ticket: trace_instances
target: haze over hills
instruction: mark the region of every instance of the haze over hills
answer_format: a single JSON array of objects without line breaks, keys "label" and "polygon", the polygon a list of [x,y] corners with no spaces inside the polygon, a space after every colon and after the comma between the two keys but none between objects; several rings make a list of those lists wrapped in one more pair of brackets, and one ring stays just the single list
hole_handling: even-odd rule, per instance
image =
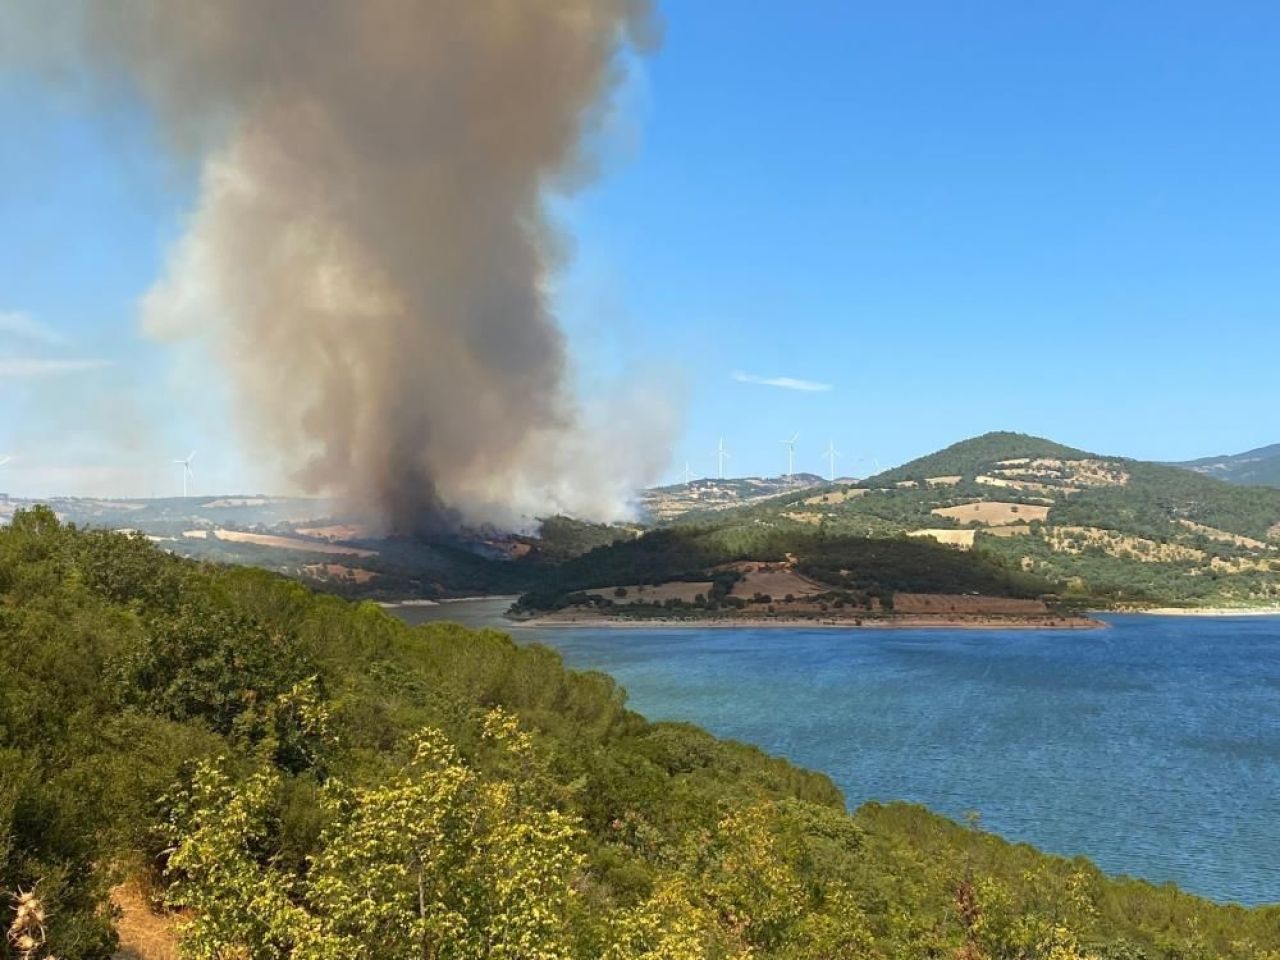
[{"label": "haze over hills", "polygon": [[[925,538],[974,556],[975,569],[990,559],[1032,577],[1044,589],[1094,604],[1267,605],[1280,601],[1280,489],[1236,485],[1180,467],[1095,454],[1029,435],[999,432],[971,438],[866,479],[828,482],[813,474],[766,478],[703,479],[644,491],[638,523],[594,524],[566,517],[546,518],[533,533],[477,529],[430,537],[379,537],[326,501],[268,497],[176,498],[152,501],[63,499],[50,502],[61,517],[82,525],[138,530],[171,551],[189,557],[265,567],[345,594],[391,599],[607,586],[591,577],[561,575],[558,568],[593,550],[590,569],[618,571],[627,542],[655,528],[669,528],[703,546],[666,541],[670,556],[647,560],[642,575],[655,582],[705,575],[716,564],[750,561],[814,563],[819,538],[846,538],[841,556],[875,558],[892,568],[906,561],[872,545],[887,538]],[[863,592],[910,588],[911,579],[876,571],[851,559],[844,567],[863,569]],[[941,569],[955,566],[944,554],[925,553],[911,560]],[[963,587],[978,573],[942,577]],[[10,513],[24,501],[0,502],[0,514]]]},{"label": "haze over hills", "polygon": [[682,483],[650,488],[643,491],[640,497],[640,505],[645,519],[656,521],[668,520],[691,512],[722,509],[757,502],[780,494],[822,485],[827,481],[817,475],[810,473],[796,473],[789,476],[765,477],[701,478]]},{"label": "haze over hills", "polygon": [[1174,465],[1208,476],[1238,484],[1280,487],[1280,444],[1273,444],[1237,454],[1203,458],[1178,463]]}]

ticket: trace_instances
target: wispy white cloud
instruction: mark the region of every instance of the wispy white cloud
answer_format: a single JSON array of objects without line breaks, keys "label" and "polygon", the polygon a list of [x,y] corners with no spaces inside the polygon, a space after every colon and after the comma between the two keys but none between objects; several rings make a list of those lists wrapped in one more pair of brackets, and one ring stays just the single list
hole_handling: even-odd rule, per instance
[{"label": "wispy white cloud", "polygon": [[807,392],[821,392],[833,390],[833,384],[789,377],[769,377],[753,375],[740,371],[735,371],[732,375],[732,379],[738,382],[775,387],[784,389]]},{"label": "wispy white cloud", "polygon": [[68,342],[67,338],[58,331],[28,314],[20,311],[0,311],[0,337],[5,335],[29,341],[52,345],[62,345]]},{"label": "wispy white cloud", "polygon": [[111,365],[111,361],[100,359],[48,359],[25,357],[0,357],[0,378],[32,378],[58,375],[103,368]]}]

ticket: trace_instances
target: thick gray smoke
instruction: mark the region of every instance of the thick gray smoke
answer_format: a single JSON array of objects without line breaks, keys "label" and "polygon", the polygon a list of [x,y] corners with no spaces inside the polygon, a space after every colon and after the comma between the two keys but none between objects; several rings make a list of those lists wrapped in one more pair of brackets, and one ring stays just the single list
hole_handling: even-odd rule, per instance
[{"label": "thick gray smoke", "polygon": [[650,14],[642,0],[114,0],[85,4],[55,26],[60,50],[93,65],[101,78],[124,74],[155,108],[179,150],[195,151],[202,164],[200,200],[162,278],[144,299],[143,324],[154,337],[202,339],[228,374],[241,421],[257,451],[279,457],[301,487],[374,505],[394,531],[414,532],[452,515],[500,522],[551,509],[603,517],[618,513],[633,487],[662,465],[660,422],[648,431],[628,425],[629,459],[592,457],[593,431],[568,390],[566,343],[548,307],[547,279],[557,265],[557,244],[543,208],[546,194],[581,182],[587,170],[582,145],[596,129],[621,74],[620,55],[646,40]]}]

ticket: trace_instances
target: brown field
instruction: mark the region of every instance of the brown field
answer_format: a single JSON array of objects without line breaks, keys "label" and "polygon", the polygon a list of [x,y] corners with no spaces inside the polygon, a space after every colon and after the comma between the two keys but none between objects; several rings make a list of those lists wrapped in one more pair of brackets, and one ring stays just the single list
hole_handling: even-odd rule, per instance
[{"label": "brown field", "polygon": [[733,565],[745,574],[743,579],[734,584],[730,595],[748,600],[757,593],[766,594],[780,600],[788,594],[798,598],[812,596],[826,592],[831,589],[799,575],[782,563],[771,564],[747,562]]},{"label": "brown field", "polygon": [[352,567],[341,564],[325,563],[327,564],[308,564],[303,567],[303,573],[314,579],[350,581],[360,585],[366,584],[376,578],[377,574],[372,571],[358,567]]},{"label": "brown field", "polygon": [[1049,611],[1046,605],[1042,600],[988,597],[967,595],[919,594],[898,592],[894,596],[894,612],[905,614],[1016,615],[1043,615]]},{"label": "brown field", "polygon": [[1201,534],[1211,539],[1234,544],[1245,548],[1259,550],[1268,549],[1269,545],[1262,541],[1204,525],[1185,519],[1179,519],[1178,522],[1185,527],[1193,531]]},{"label": "brown field", "polygon": [[862,488],[854,488],[845,490],[833,491],[809,497],[802,501],[802,504],[808,506],[837,505],[865,495],[868,491]]},{"label": "brown field", "polygon": [[201,529],[184,531],[182,535],[184,538],[201,539],[207,539],[209,531]]},{"label": "brown field", "polygon": [[908,531],[908,535],[914,537],[930,537],[943,544],[957,547],[964,551],[973,548],[976,533],[974,529],[961,530],[941,529],[922,529],[913,531]]},{"label": "brown field", "polygon": [[797,522],[814,525],[820,524],[823,520],[824,514],[813,512],[789,512],[781,514],[783,517]]},{"label": "brown field", "polygon": [[368,536],[368,530],[356,524],[335,524],[333,525],[298,528],[297,533],[304,536],[330,540],[345,540],[360,539]]},{"label": "brown field", "polygon": [[217,539],[232,542],[240,542],[275,548],[325,554],[349,555],[359,557],[368,557],[377,556],[377,551],[361,548],[284,536],[251,533],[220,528],[213,532]]},{"label": "brown field", "polygon": [[973,503],[933,509],[932,514],[954,520],[961,523],[971,523],[995,526],[1046,520],[1050,507],[1042,505],[1022,504],[998,501],[981,501]]},{"label": "brown field", "polygon": [[627,596],[620,598],[615,596],[616,587],[611,587],[587,590],[582,592],[590,595],[612,599],[615,604],[622,605],[641,602],[652,603],[661,603],[669,599],[693,603],[699,593],[705,596],[712,586],[711,581],[672,581],[657,585],[623,585],[627,592]]},{"label": "brown field", "polygon": [[925,480],[926,484],[932,487],[943,486],[954,486],[959,484],[962,479],[961,475],[951,475],[947,476],[930,477]]}]

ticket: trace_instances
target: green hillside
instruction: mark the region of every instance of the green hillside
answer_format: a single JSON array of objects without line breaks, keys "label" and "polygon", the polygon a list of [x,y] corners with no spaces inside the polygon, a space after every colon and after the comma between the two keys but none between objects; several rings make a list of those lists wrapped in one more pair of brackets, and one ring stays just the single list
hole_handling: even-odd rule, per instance
[{"label": "green hillside", "polygon": [[[780,564],[789,560],[799,573],[835,591],[853,592],[847,599],[863,602],[871,596],[889,602],[896,591],[1030,598],[1052,591],[1049,581],[1010,567],[992,555],[965,555],[929,541],[828,536],[803,527],[779,529],[763,524],[682,526],[655,530],[637,538],[599,547],[546,573],[538,587],[522,596],[518,607],[533,611],[559,608],[580,597],[580,591],[624,584],[658,584],[671,581],[711,579],[733,583],[733,573],[718,572],[725,565],[746,561]],[[705,605],[708,612],[720,609],[720,591],[713,590]]]},{"label": "green hillside", "polygon": [[1280,948],[1280,908],[1245,909],[1211,904],[1168,887],[1106,877],[1085,860],[1047,856],[904,805],[868,805],[849,816],[829,779],[682,724],[652,724],[625,708],[625,694],[604,675],[567,671],[552,651],[451,625],[410,628],[369,604],[352,604],[256,569],[203,566],[162,553],[144,539],[68,528],[41,509],[16,514],[0,544],[0,891],[33,891],[34,900],[0,899],[4,925],[27,923],[32,941],[0,947],[0,956],[105,960],[116,947],[106,890],[121,879],[139,879],[184,930],[186,956],[316,960],[536,958],[634,960],[981,957],[1033,960],[1259,958]]},{"label": "green hillside", "polygon": [[826,536],[892,538],[911,533],[972,540],[962,544],[973,557],[998,557],[1008,569],[1022,569],[1047,579],[1058,592],[1097,604],[1280,605],[1280,489],[1234,485],[1173,466],[1089,454],[1045,439],[1010,433],[992,433],[959,443],[858,484],[804,491],[718,515],[719,524],[777,531],[817,531]]},{"label": "green hillside", "polygon": [[936,452],[916,459],[867,479],[863,484],[869,486],[881,486],[907,480],[923,480],[930,477],[959,475],[971,479],[997,463],[1003,461],[1026,458],[1084,459],[1093,455],[1041,438],[1013,432],[992,432],[977,437],[961,441]]}]

